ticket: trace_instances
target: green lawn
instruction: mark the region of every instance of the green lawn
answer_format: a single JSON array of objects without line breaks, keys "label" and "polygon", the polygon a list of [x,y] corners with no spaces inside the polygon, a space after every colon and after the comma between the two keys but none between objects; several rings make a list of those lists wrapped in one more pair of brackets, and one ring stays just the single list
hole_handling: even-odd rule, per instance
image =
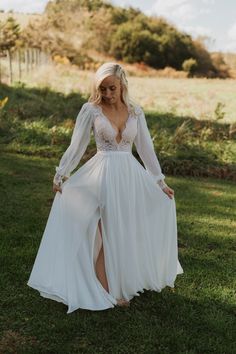
[{"label": "green lawn", "polygon": [[167,287],[160,293],[147,291],[132,300],[130,308],[117,308],[97,312],[78,310],[68,315],[66,305],[40,297],[38,292],[26,286],[54,197],[51,186],[55,165],[58,159],[29,156],[5,152],[0,154],[1,222],[1,270],[0,353],[35,354],[109,353],[114,354],[126,353],[169,354],[234,354],[236,346],[235,335],[236,331],[235,314],[235,256],[236,246],[235,241],[236,219],[235,203],[236,191],[235,183],[222,180],[185,178],[181,177],[167,177],[167,182],[175,189],[176,197],[179,235],[179,258],[185,273],[178,276],[174,290]]}]

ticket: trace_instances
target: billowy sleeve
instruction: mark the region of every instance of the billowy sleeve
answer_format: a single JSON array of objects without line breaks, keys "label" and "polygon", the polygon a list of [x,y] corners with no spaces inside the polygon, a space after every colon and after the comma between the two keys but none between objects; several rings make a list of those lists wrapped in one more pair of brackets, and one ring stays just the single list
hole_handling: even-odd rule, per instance
[{"label": "billowy sleeve", "polygon": [[90,103],[86,102],[82,107],[77,116],[76,121],[72,135],[70,144],[69,146],[62,156],[58,166],[56,168],[56,173],[53,180],[54,184],[61,185],[63,177],[69,177],[71,172],[74,170],[79,163],[90,141],[90,137],[92,125],[92,112],[91,108]]},{"label": "billowy sleeve", "polygon": [[137,120],[138,118],[137,125],[137,134],[134,140],[134,144],[139,155],[142,160],[147,171],[159,185],[162,189],[167,186],[164,181],[165,176],[162,172],[161,167],[155,152],[153,142],[149,131],[144,113],[141,107],[137,107]]}]

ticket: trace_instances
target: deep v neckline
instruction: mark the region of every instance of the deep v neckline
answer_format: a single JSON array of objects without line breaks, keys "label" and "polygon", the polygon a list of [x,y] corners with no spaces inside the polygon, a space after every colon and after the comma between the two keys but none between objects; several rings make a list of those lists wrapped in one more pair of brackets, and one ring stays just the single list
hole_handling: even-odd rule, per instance
[{"label": "deep v neckline", "polygon": [[130,112],[129,108],[127,108],[128,110],[128,116],[125,122],[124,128],[122,130],[120,134],[121,138],[122,139],[118,142],[117,143],[117,139],[116,139],[119,133],[119,129],[118,128],[113,126],[110,120],[103,111],[101,106],[97,105],[98,108],[102,115],[108,122],[113,131],[116,131],[114,132],[118,134],[115,137],[115,141],[117,144],[118,146],[123,140],[123,134],[127,127],[127,124],[130,117]]}]

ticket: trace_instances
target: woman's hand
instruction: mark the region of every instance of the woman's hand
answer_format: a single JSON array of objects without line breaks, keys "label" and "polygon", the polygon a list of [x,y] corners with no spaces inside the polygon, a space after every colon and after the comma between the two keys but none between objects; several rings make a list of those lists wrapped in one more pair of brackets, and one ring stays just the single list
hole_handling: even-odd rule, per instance
[{"label": "woman's hand", "polygon": [[167,186],[163,189],[163,192],[167,194],[170,199],[172,199],[174,196],[174,190]]},{"label": "woman's hand", "polygon": [[55,192],[60,191],[58,192],[62,193],[62,190],[60,186],[54,183],[53,184],[53,192],[57,193]]},{"label": "woman's hand", "polygon": [[[53,192],[57,193],[55,192],[60,191],[58,192],[62,193],[62,190],[61,185],[56,185],[58,184],[53,183]],[[68,178],[69,177],[64,177],[62,178],[66,181]]]}]

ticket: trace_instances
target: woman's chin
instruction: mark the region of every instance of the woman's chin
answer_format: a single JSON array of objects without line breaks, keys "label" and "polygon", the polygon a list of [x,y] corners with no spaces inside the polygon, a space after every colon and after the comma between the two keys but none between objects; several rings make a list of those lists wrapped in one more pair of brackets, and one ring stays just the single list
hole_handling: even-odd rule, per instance
[{"label": "woman's chin", "polygon": [[112,99],[103,99],[104,102],[108,104],[113,104],[117,102],[118,101],[114,98]]}]

